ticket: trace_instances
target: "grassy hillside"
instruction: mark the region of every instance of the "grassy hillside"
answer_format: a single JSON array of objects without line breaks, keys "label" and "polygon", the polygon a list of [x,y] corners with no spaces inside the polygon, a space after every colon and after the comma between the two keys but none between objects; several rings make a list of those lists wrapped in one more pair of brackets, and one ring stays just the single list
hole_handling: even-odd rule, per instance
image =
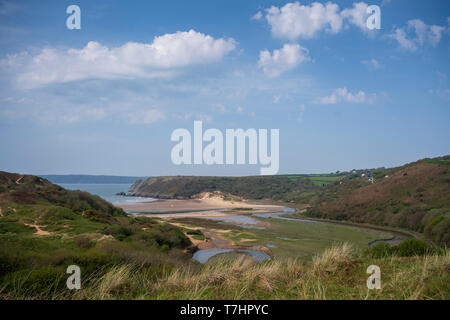
[{"label": "grassy hillside", "polygon": [[318,190],[323,187],[338,180],[342,177],[338,175],[291,175],[287,176],[261,176],[239,177],[199,177],[187,176],[165,177],[155,177],[136,181],[131,188],[131,194],[138,196],[148,196],[164,198],[189,198],[201,192],[207,192],[220,191],[224,193],[249,199],[265,199],[289,201],[301,201],[307,195]]},{"label": "grassy hillside", "polygon": [[189,264],[191,255],[185,250],[191,248],[191,242],[178,227],[152,219],[128,217],[124,212],[98,197],[79,191],[69,191],[38,177],[0,172],[0,297],[12,298],[16,296],[27,297],[45,297],[51,292],[65,289],[66,267],[72,264],[80,266],[84,277],[92,280],[103,276],[118,264],[129,264],[138,265],[149,274],[158,274],[182,264]]},{"label": "grassy hillside", "polygon": [[94,175],[43,175],[41,177],[50,181],[57,184],[118,184],[130,184],[134,183],[138,179],[146,179],[142,177],[124,176],[116,176]]},{"label": "grassy hillside", "polygon": [[[371,249],[356,249],[345,245],[329,248],[309,261],[275,259],[261,263],[255,263],[242,256],[217,256],[203,266],[191,261],[191,243],[179,228],[154,219],[127,216],[119,209],[97,197],[78,191],[67,191],[39,177],[17,175],[1,172],[0,180],[0,299],[449,299],[450,262],[448,250],[436,250],[417,240],[408,240],[394,249],[383,243]],[[369,291],[366,287],[366,267],[372,264],[380,265],[382,272],[382,289]],[[66,289],[67,267],[74,264],[80,266],[82,278],[81,290],[70,290]]]},{"label": "grassy hillside", "polygon": [[66,190],[57,185],[52,184],[47,180],[39,177],[28,175],[21,175],[4,172],[0,172],[0,203],[4,204],[13,203],[23,205],[29,205],[50,204],[70,209],[75,212],[87,214],[93,216],[97,214],[100,216],[106,214],[110,216],[125,216],[123,210],[115,207],[101,198],[82,191],[72,191]]},{"label": "grassy hillside", "polygon": [[400,167],[374,172],[374,183],[370,183],[367,179],[359,176],[348,176],[340,185],[332,187],[322,194],[312,203],[313,207],[306,214],[310,216],[316,217],[392,226],[422,232],[429,238],[442,245],[450,245],[450,156],[432,159],[426,159]]}]

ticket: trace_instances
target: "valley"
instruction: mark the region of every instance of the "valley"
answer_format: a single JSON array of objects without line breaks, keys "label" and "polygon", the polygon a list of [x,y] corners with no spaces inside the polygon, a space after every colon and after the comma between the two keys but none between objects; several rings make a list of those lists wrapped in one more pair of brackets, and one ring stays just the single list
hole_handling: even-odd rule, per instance
[{"label": "valley", "polygon": [[[397,168],[356,170],[335,174],[229,178],[225,177],[156,177],[137,181],[126,190],[115,190],[128,185],[90,186],[99,196],[80,190],[82,185],[70,185],[71,191],[37,176],[0,172],[0,298],[7,299],[317,299],[449,299],[449,251],[444,247],[448,239],[448,161],[444,158],[423,160]],[[383,290],[367,292],[365,269],[374,263],[383,270]],[[82,274],[81,290],[71,291],[65,287],[66,268],[71,265],[79,266]],[[119,202],[109,203],[103,197]]]}]

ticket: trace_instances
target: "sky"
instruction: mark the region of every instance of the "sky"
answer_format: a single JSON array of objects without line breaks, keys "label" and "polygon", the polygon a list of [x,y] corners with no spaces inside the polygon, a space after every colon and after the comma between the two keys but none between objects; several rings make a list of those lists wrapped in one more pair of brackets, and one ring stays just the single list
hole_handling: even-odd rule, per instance
[{"label": "sky", "polygon": [[[302,173],[324,173],[364,168],[393,167],[424,158],[450,154],[450,58],[450,2],[446,0],[414,1],[407,0],[329,1],[258,1],[254,0],[138,1],[101,0],[97,1],[10,1],[0,0],[0,170],[33,174],[93,174],[146,176],[165,175],[258,175],[261,165],[174,165],[171,160],[171,151],[175,144],[169,139],[176,128],[185,128],[193,133],[194,120],[202,120],[204,129],[279,129],[279,174]],[[377,4],[381,10],[381,30],[368,30],[366,7]],[[81,10],[81,29],[68,29],[66,8],[77,4]]]}]

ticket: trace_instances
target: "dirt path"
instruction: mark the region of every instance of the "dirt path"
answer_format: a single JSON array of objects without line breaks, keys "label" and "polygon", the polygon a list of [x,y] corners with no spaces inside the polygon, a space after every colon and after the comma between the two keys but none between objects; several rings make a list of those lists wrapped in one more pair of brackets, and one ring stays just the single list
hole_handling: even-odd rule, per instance
[{"label": "dirt path", "polygon": [[16,180],[16,184],[20,184],[20,182],[23,178],[23,176],[20,177],[20,178]]},{"label": "dirt path", "polygon": [[50,235],[51,233],[47,231],[41,229],[41,227],[36,224],[30,224],[24,223],[24,225],[35,228],[36,230],[37,231],[33,234],[41,236]]},{"label": "dirt path", "polygon": [[0,217],[3,217],[2,208],[0,208]]}]

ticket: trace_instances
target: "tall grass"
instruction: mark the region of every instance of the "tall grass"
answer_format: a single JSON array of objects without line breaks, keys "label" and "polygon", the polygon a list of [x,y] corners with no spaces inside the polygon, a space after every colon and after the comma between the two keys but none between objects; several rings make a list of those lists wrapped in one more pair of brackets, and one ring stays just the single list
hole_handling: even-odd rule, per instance
[{"label": "tall grass", "polygon": [[[223,258],[199,267],[193,265],[183,266],[157,274],[150,268],[127,264],[114,266],[100,276],[84,280],[80,291],[72,292],[50,292],[46,298],[67,299],[450,299],[450,251],[446,250],[440,255],[430,255],[410,257],[388,257],[375,259],[366,257],[355,251],[347,244],[327,249],[310,262],[296,260],[272,261],[257,263],[245,256],[232,260]],[[366,286],[367,277],[366,270],[371,263],[381,267],[382,286],[381,290],[369,290]],[[19,292],[2,298],[16,298],[21,296]]]}]

